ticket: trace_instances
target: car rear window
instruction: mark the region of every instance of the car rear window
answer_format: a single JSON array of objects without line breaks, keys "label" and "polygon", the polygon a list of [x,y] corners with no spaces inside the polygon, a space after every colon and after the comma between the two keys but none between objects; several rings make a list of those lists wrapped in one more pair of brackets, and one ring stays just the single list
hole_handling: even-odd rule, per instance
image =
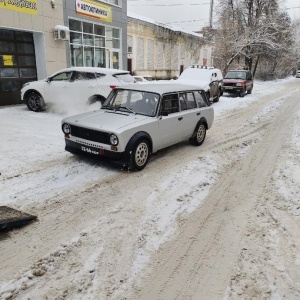
[{"label": "car rear window", "polygon": [[242,71],[231,71],[227,73],[225,77],[227,79],[246,79],[246,72]]},{"label": "car rear window", "polygon": [[121,73],[123,74],[118,74],[112,75],[116,78],[121,81],[128,83],[134,83],[135,81],[135,79],[130,74],[126,73]]}]

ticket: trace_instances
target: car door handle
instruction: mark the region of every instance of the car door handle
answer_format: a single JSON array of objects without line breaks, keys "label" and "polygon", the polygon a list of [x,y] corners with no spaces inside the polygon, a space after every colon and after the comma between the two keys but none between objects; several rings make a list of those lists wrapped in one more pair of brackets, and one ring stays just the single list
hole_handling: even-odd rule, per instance
[{"label": "car door handle", "polygon": [[183,118],[184,117],[179,117],[178,119],[180,122]]}]

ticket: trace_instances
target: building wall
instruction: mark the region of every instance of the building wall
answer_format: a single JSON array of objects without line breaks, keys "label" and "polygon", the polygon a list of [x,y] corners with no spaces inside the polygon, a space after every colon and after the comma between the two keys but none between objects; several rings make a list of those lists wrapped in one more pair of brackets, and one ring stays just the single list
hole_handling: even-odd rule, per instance
[{"label": "building wall", "polygon": [[[72,66],[70,41],[54,38],[55,28],[58,26],[68,34],[69,19],[77,20],[82,23],[92,24],[93,30],[95,24],[99,27],[105,28],[104,33],[105,44],[101,50],[109,59],[104,67],[123,69],[127,69],[127,0],[121,0],[32,0],[27,0],[25,4],[30,4],[31,8],[18,6],[17,0],[12,4],[7,1],[0,0],[0,105],[21,103],[20,90],[23,84],[27,82],[43,79],[61,69]],[[80,13],[83,6],[99,8],[96,15],[92,16],[92,10]],[[84,38],[85,34],[82,30],[82,47],[86,50],[84,43],[92,41]],[[97,67],[95,57],[91,57],[92,65]],[[31,53],[26,53],[26,47],[30,49]],[[119,35],[116,39],[114,35]]]},{"label": "building wall", "polygon": [[149,22],[131,17],[128,17],[127,27],[128,35],[128,48],[133,51],[128,51],[128,59],[131,60],[132,73],[136,75],[150,75],[158,79],[168,79],[177,77],[182,69],[186,68],[193,64],[202,64],[205,60],[207,64],[211,64],[211,46],[205,43],[205,40],[200,36],[172,30]]},{"label": "building wall", "polygon": [[0,5],[0,28],[31,32],[34,33],[34,37],[36,57],[37,74],[38,79],[44,78],[56,70],[66,66],[66,57],[65,53],[66,49],[66,42],[54,40],[53,35],[54,26],[59,24],[63,26],[63,0],[55,0],[55,8],[52,7],[51,0],[36,0],[31,2],[36,4],[36,14],[29,13],[24,8],[19,11],[8,9]]}]

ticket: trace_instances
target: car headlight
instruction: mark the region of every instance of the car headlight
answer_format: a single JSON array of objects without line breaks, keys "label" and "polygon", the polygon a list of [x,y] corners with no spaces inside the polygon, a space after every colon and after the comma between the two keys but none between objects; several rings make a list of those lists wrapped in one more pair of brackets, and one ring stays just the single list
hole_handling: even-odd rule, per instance
[{"label": "car headlight", "polygon": [[66,134],[70,134],[71,132],[71,128],[69,124],[65,123],[62,125],[62,131]]},{"label": "car headlight", "polygon": [[117,136],[115,134],[111,134],[110,137],[110,142],[113,146],[117,146],[119,141],[118,140]]},{"label": "car headlight", "polygon": [[237,83],[236,85],[237,87],[241,87],[245,84],[241,83]]}]

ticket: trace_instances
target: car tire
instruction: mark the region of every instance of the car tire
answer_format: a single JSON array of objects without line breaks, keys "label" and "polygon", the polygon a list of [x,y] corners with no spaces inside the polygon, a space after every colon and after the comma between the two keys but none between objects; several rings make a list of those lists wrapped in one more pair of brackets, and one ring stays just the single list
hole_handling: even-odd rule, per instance
[{"label": "car tire", "polygon": [[192,138],[189,140],[191,144],[195,146],[198,146],[202,145],[205,139],[206,135],[206,125],[202,122],[198,124],[193,134]]},{"label": "car tire", "polygon": [[25,102],[29,110],[36,112],[39,112],[45,109],[45,103],[43,98],[39,93],[35,92],[31,91],[33,92],[29,92],[25,97]]},{"label": "car tire", "polygon": [[253,87],[251,87],[247,92],[247,94],[252,94]]},{"label": "car tire", "polygon": [[97,102],[100,102],[101,104],[102,105],[106,99],[105,97],[98,95],[94,95],[96,96],[92,96],[88,101],[88,104],[93,104]]},{"label": "car tire", "polygon": [[246,91],[244,89],[243,91],[239,93],[239,97],[244,97],[246,95]]},{"label": "car tire", "polygon": [[146,165],[147,165],[150,153],[150,149],[149,142],[145,139],[139,139],[132,148],[131,155],[131,163],[133,168],[138,171],[142,170]]},{"label": "car tire", "polygon": [[217,95],[213,101],[214,102],[219,102],[219,99],[221,95],[220,89],[218,89],[218,91]]},{"label": "car tire", "polygon": [[210,92],[208,91],[207,90],[206,95],[209,107],[211,105],[210,96]]}]

